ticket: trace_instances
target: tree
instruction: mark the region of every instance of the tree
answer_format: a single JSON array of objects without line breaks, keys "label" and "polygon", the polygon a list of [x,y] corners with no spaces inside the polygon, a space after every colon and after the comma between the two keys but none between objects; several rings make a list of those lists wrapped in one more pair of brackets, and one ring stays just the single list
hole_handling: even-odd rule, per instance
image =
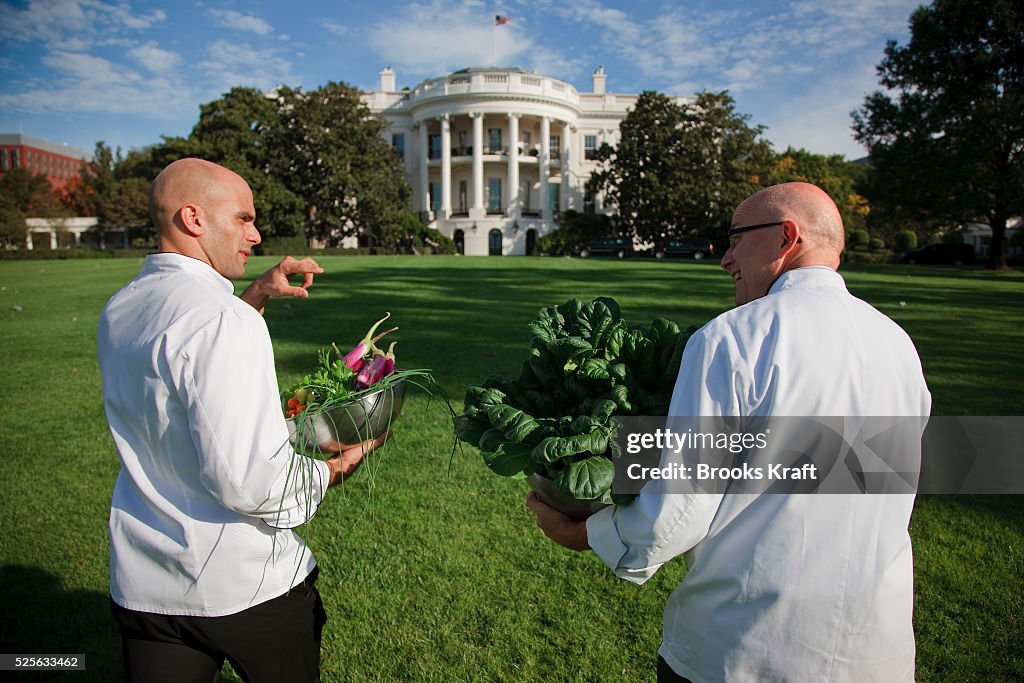
[{"label": "tree", "polygon": [[74,212],[81,216],[94,216],[98,218],[97,230],[104,232],[108,230],[124,230],[136,238],[151,243],[154,234],[148,211],[148,196],[151,177],[139,177],[132,174],[132,170],[145,159],[146,152],[130,151],[126,157],[118,148],[115,152],[101,140],[96,145],[92,159],[82,164],[78,181],[68,186],[63,198],[66,205]]},{"label": "tree", "polygon": [[27,227],[24,220],[29,217],[52,218],[68,215],[66,211],[45,175],[35,174],[24,168],[17,168],[7,171],[0,179],[0,241],[5,245],[16,246],[25,244]]},{"label": "tree", "polygon": [[595,160],[604,166],[592,175],[590,182],[593,193],[603,192],[606,204],[616,207],[618,228],[621,232],[652,240],[684,231],[682,186],[689,171],[682,162],[684,138],[682,109],[671,99],[660,93],[646,91],[641,93],[634,108],[629,112],[620,125],[620,140],[616,148],[604,144],[595,152]]},{"label": "tree", "polygon": [[791,147],[775,156],[767,178],[767,185],[789,182],[805,182],[815,184],[827,192],[839,209],[847,233],[865,229],[871,206],[861,192],[867,173],[866,167],[846,160],[842,155],[818,155],[802,149],[796,150]]},{"label": "tree", "polygon": [[910,19],[911,40],[904,47],[890,40],[878,69],[881,84],[894,96],[878,91],[866,98],[864,106],[853,114],[855,137],[868,147],[876,175],[872,204],[884,204],[892,213],[920,220],[960,224],[972,222],[987,224],[992,232],[989,268],[1005,268],[1004,241],[1007,220],[1024,212],[1024,70],[1024,6],[1011,0],[978,3],[970,0],[935,0],[932,5],[915,10]]},{"label": "tree", "polygon": [[283,87],[279,89],[277,102],[282,124],[269,133],[267,143],[270,154],[270,175],[281,179],[288,189],[302,200],[306,219],[312,236],[331,244],[337,244],[343,237],[360,234],[371,247],[401,230],[411,190],[406,182],[399,157],[381,136],[383,124],[362,104],[359,91],[345,84],[331,82],[311,92]]},{"label": "tree", "polygon": [[681,107],[662,94],[645,91],[620,126],[620,143],[616,149],[602,145],[596,158],[605,165],[591,177],[592,191],[605,193],[606,200],[617,206],[617,222],[621,230],[647,240],[659,241],[668,237],[699,234],[724,242],[734,208],[739,202],[764,185],[770,167],[772,151],[769,143],[760,137],[764,127],[747,125],[749,117],[736,113],[733,99],[725,92],[699,94],[693,103]]},{"label": "tree", "polygon": [[691,233],[699,232],[721,243],[726,241],[734,210],[741,201],[766,185],[773,153],[770,143],[761,137],[764,126],[748,126],[749,116],[735,112],[735,103],[727,91],[699,93],[694,103],[686,107],[685,126],[687,137],[684,149],[689,170],[685,191],[684,221]]}]

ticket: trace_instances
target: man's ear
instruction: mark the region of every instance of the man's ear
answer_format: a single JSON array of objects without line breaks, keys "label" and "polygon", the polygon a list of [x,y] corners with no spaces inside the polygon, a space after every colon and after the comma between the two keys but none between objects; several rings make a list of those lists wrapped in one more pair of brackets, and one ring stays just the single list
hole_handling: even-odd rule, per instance
[{"label": "man's ear", "polygon": [[780,255],[788,255],[798,244],[802,243],[800,232],[800,228],[798,224],[789,220],[785,220],[782,225],[783,240],[780,246]]},{"label": "man's ear", "polygon": [[204,232],[204,221],[201,214],[201,210],[196,204],[184,204],[178,211],[177,215],[181,228],[189,235],[195,237],[201,236]]}]

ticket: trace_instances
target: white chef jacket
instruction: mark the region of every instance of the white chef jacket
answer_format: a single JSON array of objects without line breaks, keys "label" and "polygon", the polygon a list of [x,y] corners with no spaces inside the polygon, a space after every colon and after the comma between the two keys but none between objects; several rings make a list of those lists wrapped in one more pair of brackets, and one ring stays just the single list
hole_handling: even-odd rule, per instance
[{"label": "white chef jacket", "polygon": [[125,608],[153,613],[204,616],[226,616],[283,594],[311,573],[316,562],[300,537],[290,529],[310,519],[321,501],[330,474],[327,463],[297,455],[291,447],[279,397],[271,341],[262,315],[233,294],[233,284],[201,261],[177,254],[149,254],[139,275],[109,300],[99,320],[98,347],[105,410],[121,465],[112,500],[109,523],[111,553],[110,589],[113,600]]},{"label": "white chef jacket", "polygon": [[[587,520],[589,544],[619,577],[640,584],[676,555],[684,554],[689,573],[667,601],[660,654],[677,673],[696,682],[847,681],[913,681],[915,648],[912,624],[913,568],[908,526],[914,501],[913,494],[657,494],[658,482],[651,482],[630,506],[606,508]],[[722,314],[695,333],[687,343],[669,413],[678,416],[928,416],[931,401],[917,352],[907,334],[887,317],[849,293],[840,274],[823,266],[786,271],[772,286],[768,295]],[[920,441],[912,459],[920,463]]]}]

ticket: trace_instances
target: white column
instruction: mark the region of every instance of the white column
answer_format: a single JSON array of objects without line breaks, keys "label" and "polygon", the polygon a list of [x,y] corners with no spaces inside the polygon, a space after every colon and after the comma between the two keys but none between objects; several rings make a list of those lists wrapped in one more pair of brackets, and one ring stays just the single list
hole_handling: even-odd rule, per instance
[{"label": "white column", "polygon": [[562,145],[560,163],[560,190],[559,205],[562,212],[566,211],[569,208],[568,201],[570,158],[570,153],[573,146],[573,136],[575,129],[568,123],[564,123],[562,130]]},{"label": "white column", "polygon": [[57,236],[57,232],[51,229],[49,232],[50,242],[50,246],[51,250],[56,250],[58,247]]},{"label": "white column", "polygon": [[550,190],[549,176],[550,166],[550,118],[544,115],[541,119],[541,134],[539,159],[540,163],[540,192],[541,212],[542,220],[547,221],[552,220],[549,196]]},{"label": "white column", "polygon": [[429,142],[427,121],[423,121],[419,123],[419,150],[418,161],[419,165],[418,172],[419,186],[420,208],[425,214],[431,211],[429,185]]},{"label": "white column", "polygon": [[509,151],[508,155],[507,192],[508,199],[506,215],[518,218],[521,205],[519,198],[519,185],[518,126],[519,114],[509,112],[508,121]]},{"label": "white column", "polygon": [[444,114],[441,119],[441,148],[442,153],[441,166],[441,218],[445,220],[449,219],[452,213],[451,190],[451,135],[449,114]]},{"label": "white column", "polygon": [[26,250],[33,250],[34,248],[32,232],[29,228],[26,231]]},{"label": "white column", "polygon": [[487,215],[484,206],[484,199],[483,154],[483,115],[480,111],[469,114],[473,118],[472,131],[473,136],[472,179],[473,195],[471,201],[470,218],[479,219]]}]

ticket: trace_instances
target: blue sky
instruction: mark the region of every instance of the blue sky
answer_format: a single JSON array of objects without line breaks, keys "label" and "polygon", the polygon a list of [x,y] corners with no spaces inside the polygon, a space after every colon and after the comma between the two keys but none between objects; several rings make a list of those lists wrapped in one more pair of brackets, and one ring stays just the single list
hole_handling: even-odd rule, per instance
[{"label": "blue sky", "polygon": [[[280,83],[312,90],[331,79],[374,90],[382,67],[394,67],[400,88],[468,66],[490,66],[493,52],[500,66],[518,66],[570,82],[580,91],[591,90],[590,75],[599,64],[605,67],[608,91],[627,93],[654,90],[677,96],[727,88],[752,123],[767,126],[766,137],[780,150],[790,145],[819,153],[861,157],[865,152],[851,137],[849,112],[861,105],[866,94],[879,88],[875,69],[887,40],[908,41],[908,19],[919,0],[832,0],[667,2],[594,0],[365,2],[309,1],[146,2],[121,0],[0,0],[0,133],[24,133],[91,152],[97,139],[126,149],[157,143],[162,135],[187,135],[198,118],[198,107],[236,84],[268,89]],[[495,14],[507,15],[513,23],[493,28]]]}]

